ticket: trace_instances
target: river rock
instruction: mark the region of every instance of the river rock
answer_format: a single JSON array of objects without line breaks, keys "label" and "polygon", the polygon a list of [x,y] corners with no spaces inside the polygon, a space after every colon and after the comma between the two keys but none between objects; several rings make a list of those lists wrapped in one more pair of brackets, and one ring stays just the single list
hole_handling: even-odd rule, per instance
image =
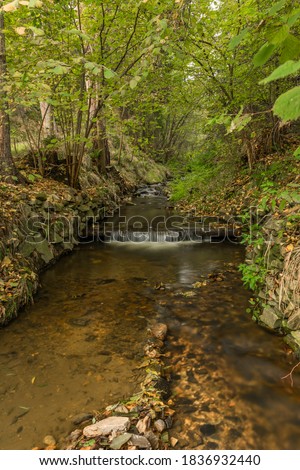
[{"label": "river rock", "polygon": [[145,418],[139,420],[136,426],[137,429],[140,434],[145,434],[150,427],[151,421],[150,417],[149,416],[145,416]]},{"label": "river rock", "polygon": [[85,421],[86,421],[93,418],[93,414],[89,413],[80,413],[72,418],[72,423],[75,425],[79,425]]},{"label": "river rock", "polygon": [[165,338],[167,334],[167,325],[166,325],[162,323],[157,323],[159,324],[156,324],[152,327],[151,332],[154,337],[162,341],[164,341]]},{"label": "river rock", "polygon": [[106,436],[114,432],[125,432],[129,429],[130,425],[130,419],[126,417],[121,417],[114,416],[107,418],[84,428],[83,431],[84,436],[88,438],[92,438],[100,436]]},{"label": "river rock", "polygon": [[128,408],[124,405],[118,405],[115,409],[114,411],[117,413],[128,414],[129,412]]},{"label": "river rock", "polygon": [[147,450],[151,449],[151,445],[147,438],[143,436],[135,435],[133,434],[129,442],[131,445],[136,447],[140,449],[147,449]]},{"label": "river rock", "polygon": [[170,439],[170,443],[173,448],[177,445],[178,441],[179,440],[174,437],[171,437]]},{"label": "river rock", "polygon": [[170,387],[168,382],[165,378],[161,377],[157,377],[152,380],[152,385],[159,393],[165,397],[163,398],[169,397],[170,395]]},{"label": "river rock", "polygon": [[44,437],[43,442],[46,446],[54,446],[52,447],[56,446],[56,442],[55,438],[51,435],[48,435]]},{"label": "river rock", "polygon": [[150,443],[153,450],[155,450],[159,449],[159,438],[155,435],[153,431],[150,430],[145,433],[145,436]]},{"label": "river rock", "polygon": [[70,447],[72,448],[72,444],[76,443],[78,440],[82,435],[82,430],[80,429],[76,429],[69,435],[68,440],[68,441],[71,445]]},{"label": "river rock", "polygon": [[300,310],[298,309],[288,318],[287,325],[290,330],[299,330],[300,328]]},{"label": "river rock", "polygon": [[155,421],[154,426],[157,431],[161,433],[166,429],[166,425],[164,421],[162,419],[158,419],[160,420]]},{"label": "river rock", "polygon": [[131,439],[132,435],[133,434],[127,433],[125,433],[118,436],[113,439],[110,445],[110,448],[113,450],[120,450],[124,444],[125,444]]},{"label": "river rock", "polygon": [[205,424],[201,426],[200,425],[200,430],[203,435],[205,436],[209,436],[215,434],[217,431],[217,429],[215,425],[213,424],[211,424],[207,423],[209,424]]},{"label": "river rock", "polygon": [[260,322],[261,321],[270,328],[273,329],[279,328],[281,324],[281,320],[278,317],[274,312],[273,309],[268,306],[269,307],[264,308],[263,313],[259,318],[260,318]]}]

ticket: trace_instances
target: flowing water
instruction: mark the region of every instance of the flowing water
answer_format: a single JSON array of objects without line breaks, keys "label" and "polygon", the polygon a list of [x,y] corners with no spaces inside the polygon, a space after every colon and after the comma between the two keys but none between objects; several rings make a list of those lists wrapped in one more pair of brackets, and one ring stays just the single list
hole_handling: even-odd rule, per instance
[{"label": "flowing water", "polygon": [[[140,363],[148,324],[154,319],[167,323],[169,330],[167,359],[172,371],[173,406],[176,410],[172,435],[179,440],[178,449],[300,449],[300,381],[296,370],[293,389],[288,379],[280,380],[291,368],[292,360],[280,339],[257,327],[245,312],[248,305],[249,293],[243,288],[236,267],[244,258],[243,248],[235,243],[209,243],[179,242],[159,227],[159,237],[145,236],[145,219],[137,226],[132,218],[126,231],[137,230],[138,244],[129,241],[108,243],[86,243],[42,275],[42,286],[33,305],[26,308],[18,319],[0,332],[0,417],[0,449],[27,449],[41,445],[44,435],[51,434],[59,441],[73,429],[83,413],[90,413],[131,395],[138,389],[139,375],[137,367]],[[121,215],[127,217],[142,216],[148,221],[159,215],[170,215],[165,198],[149,197],[134,199],[135,206],[124,206]]]}]

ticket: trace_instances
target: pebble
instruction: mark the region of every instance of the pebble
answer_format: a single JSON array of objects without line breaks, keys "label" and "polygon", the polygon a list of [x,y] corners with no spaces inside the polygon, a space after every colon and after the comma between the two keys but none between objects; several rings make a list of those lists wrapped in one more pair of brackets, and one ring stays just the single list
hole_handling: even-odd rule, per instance
[{"label": "pebble", "polygon": [[153,450],[157,450],[159,447],[159,440],[157,436],[155,435],[153,431],[150,430],[145,433],[145,436],[150,443]]},{"label": "pebble", "polygon": [[148,430],[150,427],[151,420],[149,416],[145,416],[145,418],[139,420],[136,426],[137,429],[140,434],[145,434]]},{"label": "pebble", "polygon": [[157,431],[161,433],[166,429],[166,425],[164,421],[162,419],[158,419],[160,420],[155,421],[154,426]]},{"label": "pebble", "polygon": [[162,341],[164,341],[165,338],[167,334],[167,325],[166,325],[162,323],[157,323],[159,324],[155,324],[152,328],[151,331],[154,337]]},{"label": "pebble", "polygon": [[56,445],[56,440],[52,435],[48,435],[44,437],[43,442],[47,447],[55,447]]},{"label": "pebble", "polygon": [[179,440],[173,437],[170,438],[170,443],[173,448],[177,445],[178,441]]},{"label": "pebble", "polygon": [[135,435],[133,434],[129,442],[129,444],[130,444],[140,449],[146,449],[150,450],[151,449],[151,445],[147,438],[143,436]]},{"label": "pebble", "polygon": [[92,438],[100,436],[106,436],[114,432],[124,432],[128,430],[130,426],[130,419],[126,417],[121,417],[114,416],[107,418],[84,428],[83,431],[84,436],[88,438]]},{"label": "pebble", "polygon": [[203,435],[208,436],[212,435],[212,434],[216,433],[217,430],[215,425],[211,424],[205,424],[201,426],[200,427],[200,431],[201,431]]},{"label": "pebble", "polygon": [[129,411],[127,407],[123,405],[120,405],[116,407],[114,411],[118,413],[127,414],[129,413]]},{"label": "pebble", "polygon": [[72,418],[72,423],[77,426],[78,425],[79,425],[85,421],[86,421],[93,418],[93,414],[89,413],[82,413],[77,415]]}]

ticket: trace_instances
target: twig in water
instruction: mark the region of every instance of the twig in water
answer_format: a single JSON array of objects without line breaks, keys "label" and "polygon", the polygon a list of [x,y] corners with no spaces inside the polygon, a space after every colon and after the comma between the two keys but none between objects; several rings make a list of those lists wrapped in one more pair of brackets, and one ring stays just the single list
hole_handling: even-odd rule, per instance
[{"label": "twig in water", "polygon": [[291,387],[293,387],[294,382],[293,381],[293,375],[292,375],[295,370],[299,365],[300,367],[300,360],[291,370],[288,374],[281,378],[281,380],[283,380],[287,378],[290,378],[291,383]]}]

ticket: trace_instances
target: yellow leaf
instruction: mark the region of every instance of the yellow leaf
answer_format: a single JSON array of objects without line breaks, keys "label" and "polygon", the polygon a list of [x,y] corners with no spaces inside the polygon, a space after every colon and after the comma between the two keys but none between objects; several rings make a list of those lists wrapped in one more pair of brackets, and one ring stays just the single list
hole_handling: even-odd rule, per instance
[{"label": "yellow leaf", "polygon": [[286,246],[286,252],[290,252],[294,249],[294,245],[292,244],[290,244]]},{"label": "yellow leaf", "polygon": [[26,28],[24,27],[18,27],[14,30],[18,33],[16,34],[23,35],[26,33]]},{"label": "yellow leaf", "polygon": [[32,384],[34,384],[36,379],[36,377],[33,377],[31,381]]},{"label": "yellow leaf", "polygon": [[17,8],[17,4],[14,0],[14,2],[9,3],[3,6],[2,9],[3,11],[7,12],[11,12],[16,10]]},{"label": "yellow leaf", "polygon": [[2,267],[6,267],[11,265],[12,263],[11,259],[7,256],[6,255],[2,262]]}]

